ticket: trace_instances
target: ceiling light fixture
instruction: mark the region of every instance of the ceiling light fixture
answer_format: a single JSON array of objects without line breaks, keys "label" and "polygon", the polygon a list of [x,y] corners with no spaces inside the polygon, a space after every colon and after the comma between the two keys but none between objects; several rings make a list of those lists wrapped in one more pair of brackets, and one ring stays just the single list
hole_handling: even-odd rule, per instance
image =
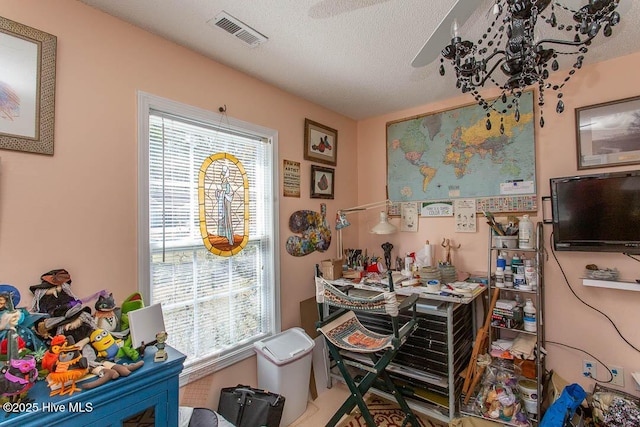
[{"label": "ceiling light fixture", "polygon": [[[486,128],[491,129],[491,111],[502,114],[515,107],[515,120],[519,121],[518,99],[526,87],[538,85],[538,106],[544,106],[544,89],[551,89],[557,93],[556,113],[564,112],[564,106],[562,90],[573,74],[582,67],[588,47],[601,30],[605,37],[611,36],[613,27],[620,22],[620,14],[616,10],[620,0],[589,0],[587,4],[575,11],[553,0],[496,0],[492,10],[494,15],[493,21],[477,43],[464,40],[458,35],[457,22],[452,23],[452,42],[442,50],[440,74],[445,75],[444,59],[450,60],[456,75],[456,86],[464,93],[471,92],[477,102],[487,113]],[[558,58],[574,56],[575,61],[565,78],[559,83],[548,82],[550,71],[557,71],[560,67]],[[488,101],[480,95],[479,90],[489,83],[493,83],[503,91],[495,100]],[[574,23],[559,23],[558,14],[571,13]],[[542,38],[549,31],[559,34],[558,38]],[[541,107],[540,126],[545,126]],[[506,80],[497,73],[498,69],[506,76]],[[514,101],[508,101],[507,96],[514,96]],[[570,38],[562,38],[564,31]],[[501,132],[505,129],[501,123]]]}]

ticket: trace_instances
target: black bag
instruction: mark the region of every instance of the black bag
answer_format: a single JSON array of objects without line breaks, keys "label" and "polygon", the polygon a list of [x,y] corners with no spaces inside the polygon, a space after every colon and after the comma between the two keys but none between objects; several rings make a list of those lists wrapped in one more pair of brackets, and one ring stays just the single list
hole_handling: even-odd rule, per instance
[{"label": "black bag", "polygon": [[279,427],[285,402],[285,397],[275,393],[242,385],[235,386],[221,389],[220,399],[217,412],[237,427]]}]

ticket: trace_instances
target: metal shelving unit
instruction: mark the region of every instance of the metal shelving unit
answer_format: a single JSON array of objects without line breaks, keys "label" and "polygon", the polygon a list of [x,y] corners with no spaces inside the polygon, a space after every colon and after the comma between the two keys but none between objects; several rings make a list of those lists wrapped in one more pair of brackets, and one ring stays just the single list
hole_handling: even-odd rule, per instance
[{"label": "metal shelving unit", "polygon": [[[496,339],[502,337],[512,337],[520,333],[536,336],[536,357],[535,361],[537,390],[538,397],[537,402],[537,412],[535,416],[530,413],[530,420],[534,426],[538,424],[541,413],[542,391],[545,373],[545,365],[544,354],[540,350],[545,346],[544,317],[544,245],[543,222],[538,222],[535,229],[536,239],[536,245],[534,249],[502,248],[494,246],[492,231],[489,231],[489,253],[488,257],[489,295],[491,295],[495,284],[491,276],[495,270],[497,258],[500,252],[505,252],[509,254],[518,253],[530,258],[534,256],[537,276],[537,288],[533,290],[523,290],[512,288],[500,288],[500,298],[512,298],[519,293],[523,300],[532,299],[536,309],[536,332],[525,331],[522,325],[515,328],[509,328],[498,326],[491,326],[489,333],[489,342],[491,343]],[[490,317],[493,313],[487,313]]]}]

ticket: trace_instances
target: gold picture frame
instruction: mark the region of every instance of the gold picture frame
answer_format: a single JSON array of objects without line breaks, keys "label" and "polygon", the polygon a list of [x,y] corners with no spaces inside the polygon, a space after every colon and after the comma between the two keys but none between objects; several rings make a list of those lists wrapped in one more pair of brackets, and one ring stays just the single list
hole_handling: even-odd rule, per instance
[{"label": "gold picture frame", "polygon": [[5,18],[0,17],[0,61],[3,65],[0,69],[0,149],[14,150],[40,154],[53,155],[54,147],[55,91],[57,37],[50,34]]},{"label": "gold picture frame", "polygon": [[304,141],[304,159],[334,166],[337,164],[337,144],[338,134],[337,130],[331,128],[306,118],[305,120]]}]

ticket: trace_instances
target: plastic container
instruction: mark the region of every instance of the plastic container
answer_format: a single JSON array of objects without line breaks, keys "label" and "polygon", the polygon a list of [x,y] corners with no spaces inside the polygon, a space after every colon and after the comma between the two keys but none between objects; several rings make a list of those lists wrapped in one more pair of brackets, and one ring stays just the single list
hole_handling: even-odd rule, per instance
[{"label": "plastic container", "polygon": [[538,397],[537,394],[537,384],[535,381],[528,379],[522,379],[518,381],[518,387],[524,400],[527,399],[536,401]]},{"label": "plastic container", "polygon": [[502,252],[500,252],[497,258],[496,263],[496,267],[503,268],[503,271],[506,267],[506,259]]},{"label": "plastic container", "polygon": [[536,310],[531,299],[527,299],[524,306],[523,310],[524,316],[524,330],[530,332],[536,332],[537,328],[536,315]]},{"label": "plastic container", "polygon": [[505,286],[505,279],[504,270],[501,266],[496,268],[495,277],[495,286],[498,288],[504,288]]},{"label": "plastic container", "polygon": [[494,245],[496,248],[511,249],[518,249],[518,236],[494,236]]},{"label": "plastic container", "polygon": [[430,280],[426,282],[426,287],[429,292],[436,292],[440,291],[441,287],[440,281],[438,280]]},{"label": "plastic container", "polygon": [[308,399],[312,357],[312,351],[315,343],[301,328],[295,327],[253,344],[257,354],[258,388],[265,389],[282,395],[286,398],[280,425],[282,427],[291,424],[305,412]]},{"label": "plastic container", "polygon": [[529,215],[525,215],[519,220],[518,229],[518,247],[521,249],[533,249],[535,245],[534,244],[535,234],[534,236],[533,222],[529,219]]}]

